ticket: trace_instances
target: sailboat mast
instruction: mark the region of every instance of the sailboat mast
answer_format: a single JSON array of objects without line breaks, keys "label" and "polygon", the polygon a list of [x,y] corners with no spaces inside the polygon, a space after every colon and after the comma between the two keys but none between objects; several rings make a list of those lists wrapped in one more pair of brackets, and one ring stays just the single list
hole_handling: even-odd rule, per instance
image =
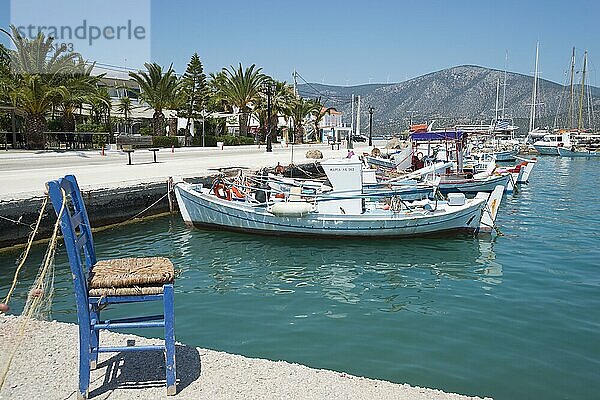
[{"label": "sailboat mast", "polygon": [[568,127],[573,129],[574,123],[574,117],[573,113],[574,109],[574,80],[575,58],[575,47],[573,47],[572,52],[571,64],[570,75],[570,100],[568,112]]},{"label": "sailboat mast", "polygon": [[501,117],[504,121],[505,117],[505,113],[506,93],[506,84],[507,78],[508,58],[508,52],[507,50],[505,57],[505,67],[504,71],[503,88],[502,108],[502,112]]},{"label": "sailboat mast", "polygon": [[500,82],[500,78],[498,78],[497,81],[496,93],[495,112],[495,118],[494,122],[497,126],[498,119],[499,105],[499,94]]},{"label": "sailboat mast", "polygon": [[582,120],[583,112],[583,102],[585,91],[585,79],[587,60],[587,51],[585,51],[584,54],[583,68],[581,84],[581,91],[579,108],[578,129],[579,130],[581,130],[583,125],[583,118]]},{"label": "sailboat mast", "polygon": [[533,131],[535,128],[536,111],[537,91],[538,69],[539,49],[539,41],[536,44],[536,50],[535,65],[534,76],[532,96],[532,100],[530,118],[530,131]]}]

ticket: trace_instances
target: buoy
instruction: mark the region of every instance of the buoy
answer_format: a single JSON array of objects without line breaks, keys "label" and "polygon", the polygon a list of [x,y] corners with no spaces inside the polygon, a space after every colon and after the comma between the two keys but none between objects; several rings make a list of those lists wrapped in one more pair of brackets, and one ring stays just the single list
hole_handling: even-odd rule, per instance
[{"label": "buoy", "polygon": [[1,312],[5,313],[9,311],[10,307],[9,308],[8,304],[4,303],[0,303],[0,312]]},{"label": "buoy", "polygon": [[44,292],[41,288],[36,288],[31,291],[30,294],[33,297],[39,297],[43,296]]},{"label": "buoy", "polygon": [[389,210],[390,209],[390,205],[387,204],[383,206],[384,211],[385,210]]}]

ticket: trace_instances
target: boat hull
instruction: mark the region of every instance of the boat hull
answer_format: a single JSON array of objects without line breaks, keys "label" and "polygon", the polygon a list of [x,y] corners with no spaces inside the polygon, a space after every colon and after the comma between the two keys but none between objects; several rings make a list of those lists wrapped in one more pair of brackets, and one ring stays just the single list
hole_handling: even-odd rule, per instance
[{"label": "boat hull", "polygon": [[534,148],[537,150],[540,155],[558,155],[558,147],[556,146],[552,146],[538,145],[534,144]]},{"label": "boat hull", "polygon": [[463,206],[450,207],[450,211],[412,214],[408,215],[401,213],[395,214],[391,213],[350,215],[338,214],[333,215],[313,213],[300,217],[275,216],[263,208],[249,206],[244,203],[219,199],[214,196],[197,191],[187,184],[176,184],[175,189],[176,197],[184,220],[188,225],[207,226],[237,231],[251,232],[270,235],[317,236],[391,237],[398,237],[431,234],[452,231],[477,231],[486,200],[471,200]]},{"label": "boat hull", "polygon": [[467,179],[460,181],[442,181],[439,185],[439,191],[444,194],[455,192],[466,193],[492,192],[497,185],[501,185],[506,187],[510,179],[510,175],[506,174],[484,180]]},{"label": "boat hull", "polygon": [[516,151],[500,151],[502,152],[498,152],[494,153],[494,158],[495,156],[496,161],[503,162],[507,161],[506,162],[510,161],[511,162],[516,160]]},{"label": "boat hull", "polygon": [[573,150],[568,148],[560,147],[562,148],[558,148],[558,154],[562,157],[578,157],[593,158],[600,157],[600,151],[589,151]]}]

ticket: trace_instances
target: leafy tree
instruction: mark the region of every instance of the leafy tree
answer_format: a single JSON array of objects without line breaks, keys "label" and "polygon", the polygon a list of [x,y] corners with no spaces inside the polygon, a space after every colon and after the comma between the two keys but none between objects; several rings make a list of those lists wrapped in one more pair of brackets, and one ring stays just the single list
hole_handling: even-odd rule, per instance
[{"label": "leafy tree", "polygon": [[131,98],[127,96],[120,98],[120,100],[117,109],[119,112],[123,113],[125,123],[128,124],[133,108]]},{"label": "leafy tree", "polygon": [[335,108],[331,107],[326,108],[320,101],[320,99],[316,99],[314,102],[314,108],[312,114],[314,118],[313,122],[316,139],[318,141],[320,140],[319,129],[319,125],[325,115],[330,115],[331,111],[335,111]]},{"label": "leafy tree", "polygon": [[315,101],[310,99],[296,98],[289,105],[287,111],[288,114],[292,119],[294,127],[294,143],[302,143],[304,138],[304,127],[306,118],[314,114],[317,109],[321,107],[320,103],[316,103]]},{"label": "leafy tree", "polygon": [[61,103],[70,93],[78,88],[85,91],[84,84],[79,78],[85,74],[85,63],[78,53],[68,53],[65,48],[60,47],[55,50],[52,44],[53,38],[46,38],[41,32],[35,39],[31,40],[21,37],[16,28],[11,25],[11,33],[5,31],[14,43],[16,50],[9,50],[10,64],[12,73],[6,88],[11,104],[24,113],[24,125],[26,141],[29,148],[40,149],[45,147],[44,133],[47,125],[46,115],[52,107]]},{"label": "leafy tree", "polygon": [[[287,109],[294,98],[293,87],[285,82],[283,82],[272,80],[271,107],[271,118],[270,125],[272,129],[277,127],[280,115],[287,118]],[[256,100],[254,109],[256,116],[260,123],[261,141],[264,140],[267,130],[268,108],[268,101],[266,92],[263,90],[260,97]],[[272,78],[266,78],[270,80]]]},{"label": "leafy tree", "polygon": [[10,104],[10,99],[8,95],[8,89],[12,78],[10,70],[10,62],[8,49],[7,49],[0,43],[0,104]]},{"label": "leafy tree", "polygon": [[219,97],[230,105],[237,108],[240,131],[241,135],[247,136],[248,132],[248,122],[250,114],[252,110],[252,105],[259,99],[261,91],[261,85],[266,76],[261,73],[261,68],[256,68],[255,63],[247,68],[243,68],[241,62],[237,69],[232,66],[223,69],[223,74],[215,75],[212,82],[216,87]]},{"label": "leafy tree", "polygon": [[187,119],[186,129],[189,131],[190,127],[190,120],[201,118],[201,111],[206,109],[209,94],[206,80],[206,76],[203,71],[203,66],[197,53],[194,53],[189,62],[186,71],[181,79],[181,84],[182,108],[178,114]]},{"label": "leafy tree", "polygon": [[94,76],[91,75],[94,65],[83,65],[75,71],[61,75],[61,79],[68,89],[65,95],[57,106],[62,113],[61,119],[62,121],[62,130],[66,132],[74,132],[76,123],[75,116],[76,110],[81,108],[83,103],[88,103],[92,104],[97,101],[102,101],[96,97],[101,94],[96,87],[104,75]]},{"label": "leafy tree", "polygon": [[136,73],[130,72],[130,77],[137,82],[140,87],[141,91],[140,99],[148,104],[148,106],[154,110],[153,119],[153,131],[154,135],[165,135],[165,117],[163,110],[169,108],[175,108],[178,102],[179,88],[179,82],[171,65],[165,72],[160,65],[153,63],[145,63],[146,71],[140,71]]}]

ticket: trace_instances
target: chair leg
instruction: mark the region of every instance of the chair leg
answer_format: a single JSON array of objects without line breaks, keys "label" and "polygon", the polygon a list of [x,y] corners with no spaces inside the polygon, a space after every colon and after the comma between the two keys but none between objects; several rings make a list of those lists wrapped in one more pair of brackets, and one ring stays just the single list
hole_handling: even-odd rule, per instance
[{"label": "chair leg", "polygon": [[176,373],[175,350],[175,340],[174,317],[174,296],[173,285],[167,284],[169,285],[164,285],[164,295],[163,293],[164,307],[165,333],[166,381],[167,395],[176,395]]},{"label": "chair leg", "polygon": [[100,316],[100,312],[96,310],[93,306],[90,312],[90,318],[92,327],[90,334],[90,342],[91,348],[96,350],[91,350],[90,357],[90,369],[94,370],[97,366],[99,341],[100,331],[93,329],[93,327],[99,320]]},{"label": "chair leg", "polygon": [[79,332],[80,337],[79,366],[79,388],[78,399],[87,399],[89,393],[90,371],[90,327],[82,326],[80,323]]}]

